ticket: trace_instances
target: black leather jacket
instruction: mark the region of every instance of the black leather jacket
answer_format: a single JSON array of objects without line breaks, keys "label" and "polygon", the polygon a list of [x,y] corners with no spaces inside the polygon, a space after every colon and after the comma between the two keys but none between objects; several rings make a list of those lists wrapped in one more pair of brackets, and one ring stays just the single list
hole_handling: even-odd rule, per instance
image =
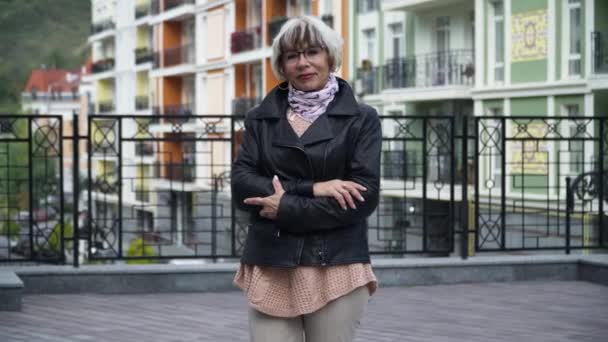
[{"label": "black leather jacket", "polygon": [[[251,221],[241,261],[246,264],[286,267],[293,267],[301,265],[330,265],[369,262],[367,231],[367,218],[376,208],[379,196],[381,133],[381,127],[377,113],[372,107],[356,102],[351,88],[344,80],[338,79],[340,90],[325,112],[298,138],[287,120],[287,91],[277,87],[270,92],[260,104],[249,112],[245,121],[245,133],[242,145],[232,169],[231,182],[233,198],[238,207],[251,212]],[[362,192],[365,202],[355,200],[358,209],[343,210],[333,197],[314,198],[312,183],[331,179],[351,180],[366,187],[367,191]],[[268,196],[274,193],[272,182],[273,174],[278,176],[286,192],[281,199],[276,220],[271,220],[258,216],[260,207],[244,205],[243,200],[249,197]]]}]

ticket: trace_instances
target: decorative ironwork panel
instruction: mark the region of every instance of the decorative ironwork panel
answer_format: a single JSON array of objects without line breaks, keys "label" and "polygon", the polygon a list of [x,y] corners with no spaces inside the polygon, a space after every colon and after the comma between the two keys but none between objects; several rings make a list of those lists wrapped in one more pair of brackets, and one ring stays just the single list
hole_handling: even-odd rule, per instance
[{"label": "decorative ironwork panel", "polygon": [[1,115],[0,120],[0,262],[24,262],[28,261],[45,262],[65,262],[64,250],[67,246],[64,239],[68,233],[65,228],[63,201],[64,194],[63,167],[62,163],[63,151],[62,118],[58,116]]},{"label": "decorative ironwork panel", "polygon": [[369,219],[369,234],[370,252],[375,253],[428,253],[449,254],[453,248],[453,233],[455,224],[454,213],[455,201],[456,173],[454,121],[453,117],[411,116],[381,116],[383,132],[381,198],[379,206]]},{"label": "decorative ironwork panel", "polygon": [[[575,191],[589,193],[591,186],[596,187],[605,169],[600,156],[605,155],[606,141],[600,132],[605,122],[603,118],[578,116],[574,113],[566,117],[476,117],[477,130],[479,138],[477,142],[475,208],[476,248],[481,251],[496,250],[564,249],[566,245],[579,249],[600,247],[603,228],[600,223],[603,212],[602,202],[596,194],[590,201],[582,196],[575,200],[569,233],[565,217],[566,205],[566,178],[578,179]],[[576,178],[591,172],[594,178]]]}]

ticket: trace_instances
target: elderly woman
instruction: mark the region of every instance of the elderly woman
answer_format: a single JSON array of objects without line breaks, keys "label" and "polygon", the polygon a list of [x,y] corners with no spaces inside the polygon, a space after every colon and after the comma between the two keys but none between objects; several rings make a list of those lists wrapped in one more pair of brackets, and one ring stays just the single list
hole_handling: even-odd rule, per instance
[{"label": "elderly woman", "polygon": [[298,17],[287,21],[273,42],[272,67],[276,76],[285,81],[271,91],[260,104],[249,112],[245,121],[245,132],[242,145],[232,169],[232,193],[238,206],[252,213],[240,267],[234,281],[246,294],[250,305],[249,318],[251,341],[272,342],[300,341],[317,342],[352,341],[369,299],[376,289],[377,281],[370,264],[367,235],[367,218],[378,204],[381,137],[380,122],[375,109],[357,102],[348,83],[333,74],[341,66],[342,40],[339,34],[315,17]]}]

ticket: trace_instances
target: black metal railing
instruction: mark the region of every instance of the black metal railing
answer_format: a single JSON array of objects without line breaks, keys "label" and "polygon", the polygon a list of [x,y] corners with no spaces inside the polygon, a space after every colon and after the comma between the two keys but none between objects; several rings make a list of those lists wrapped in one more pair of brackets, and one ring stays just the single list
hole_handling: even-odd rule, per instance
[{"label": "black metal railing", "polygon": [[107,20],[106,20],[94,23],[91,26],[91,34],[94,34],[113,29],[115,28],[115,24],[113,20],[109,19]]},{"label": "black metal railing", "polygon": [[380,0],[357,0],[356,4],[357,8],[357,13],[365,13],[373,11],[376,11],[380,9]]},{"label": "black metal railing", "polygon": [[144,110],[150,108],[150,105],[149,96],[136,96],[135,101],[135,106],[136,110]]},{"label": "black metal railing", "polygon": [[194,103],[184,103],[180,104],[160,106],[153,106],[153,114],[158,115],[162,114],[166,116],[189,116],[193,115],[194,109]]},{"label": "black metal railing", "polygon": [[357,69],[357,77],[363,85],[363,93],[368,94],[374,94],[386,89],[410,88],[433,87],[462,85],[473,86],[475,71],[473,50],[451,50],[444,52],[438,52],[388,60],[385,64],[378,67]]},{"label": "black metal railing", "polygon": [[192,182],[195,180],[196,168],[194,164],[178,163],[169,163],[167,164],[163,164],[164,172],[163,178],[174,181],[185,182]]},{"label": "black metal railing", "polygon": [[262,42],[261,27],[260,26],[252,28],[243,31],[239,31],[231,33],[231,53],[237,53],[258,49],[262,47]]},{"label": "black metal railing", "polygon": [[258,104],[261,103],[262,98],[254,98],[242,97],[240,98],[236,98],[232,100],[232,113],[235,115],[244,115],[252,108]]},{"label": "black metal railing", "polygon": [[188,43],[181,46],[172,48],[165,49],[154,53],[154,68],[167,67],[185,64],[193,64],[195,61],[195,47],[194,43]]},{"label": "black metal railing", "polygon": [[174,8],[184,5],[190,4],[194,4],[195,2],[195,0],[164,0],[164,11],[167,11]]},{"label": "black metal railing", "polygon": [[135,155],[138,156],[153,156],[154,154],[154,142],[146,141],[141,141],[136,143],[135,148]]},{"label": "black metal railing", "polygon": [[143,47],[135,49],[135,62],[136,64],[140,64],[154,61],[154,54],[152,50],[150,48],[146,47]]},{"label": "black metal railing", "polygon": [[604,32],[595,31],[591,33],[591,60],[593,72],[599,74],[608,73],[608,35]]},{"label": "black metal railing", "polygon": [[135,18],[138,19],[146,16],[150,14],[151,14],[152,10],[151,3],[144,3],[136,5],[135,12]]},{"label": "black metal railing", "polygon": [[115,110],[115,105],[114,101],[110,100],[106,100],[108,101],[98,101],[98,112],[101,113],[107,113],[111,112]]},{"label": "black metal railing", "polygon": [[[0,116],[0,202],[7,205],[0,212],[0,261],[29,261],[67,263],[66,255],[73,255],[77,266],[80,240],[69,237],[73,234],[87,241],[86,261],[132,260],[150,257],[156,260],[184,257],[182,251],[176,256],[174,247],[187,248],[189,257],[238,257],[247,238],[247,218],[230,202],[230,166],[238,152],[245,128],[242,115],[188,115],[194,130],[185,127],[181,121],[167,122],[165,116],[117,115],[91,115],[87,117],[87,129],[72,136],[63,135],[62,116]],[[447,255],[458,252],[465,258],[471,252],[486,252],[562,250],[566,252],[608,248],[608,220],[605,207],[608,197],[608,117],[514,116],[475,117],[435,116],[380,116],[383,138],[381,157],[381,198],[377,209],[369,218],[368,241],[371,254],[402,254]],[[85,181],[63,178],[62,160],[70,159],[61,143],[79,145],[78,140],[87,142]],[[67,205],[61,200],[66,180],[87,205],[78,210],[78,201]],[[154,245],[152,254],[133,254],[132,244],[143,237],[145,245]],[[142,156],[154,157],[152,174],[141,173]],[[14,221],[22,228],[5,228],[4,222]],[[77,220],[84,209],[87,220]],[[76,148],[72,157],[78,160],[80,151]],[[150,201],[154,202],[153,215],[148,207]],[[57,239],[58,232],[63,232],[64,239]],[[52,226],[61,223],[54,234]]]},{"label": "black metal railing", "polygon": [[378,67],[368,67],[357,69],[357,79],[355,85],[355,89],[358,94],[361,95],[377,94],[383,89],[381,88],[382,82],[382,68]]},{"label": "black metal railing", "polygon": [[268,25],[269,43],[270,44],[272,44],[272,42],[279,32],[284,23],[287,22],[288,18],[283,16],[276,16],[278,17],[273,17],[270,21]]},{"label": "black metal railing", "polygon": [[321,20],[328,26],[333,28],[334,22],[334,16],[331,14],[326,14],[321,16]]},{"label": "black metal railing", "polygon": [[114,69],[115,64],[115,60],[112,56],[108,58],[104,58],[92,63],[91,70],[92,73],[99,73],[109,71]]}]

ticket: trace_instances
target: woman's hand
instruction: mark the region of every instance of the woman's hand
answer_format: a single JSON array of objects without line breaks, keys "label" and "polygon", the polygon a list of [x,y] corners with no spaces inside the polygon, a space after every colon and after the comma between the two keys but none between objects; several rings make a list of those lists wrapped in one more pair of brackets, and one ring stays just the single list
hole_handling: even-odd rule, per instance
[{"label": "woman's hand", "polygon": [[313,183],[313,192],[315,197],[334,197],[338,202],[342,208],[342,209],[347,210],[347,205],[353,209],[357,209],[353,197],[362,202],[364,202],[364,198],[359,192],[368,190],[363,186],[357,183],[350,181],[345,181],[338,179],[328,181]]},{"label": "woman's hand", "polygon": [[276,219],[278,211],[280,201],[285,191],[282,186],[276,174],[273,178],[272,182],[275,192],[274,194],[266,197],[256,197],[246,198],[244,201],[245,204],[262,206],[263,207],[259,213],[263,217],[270,219]]}]

